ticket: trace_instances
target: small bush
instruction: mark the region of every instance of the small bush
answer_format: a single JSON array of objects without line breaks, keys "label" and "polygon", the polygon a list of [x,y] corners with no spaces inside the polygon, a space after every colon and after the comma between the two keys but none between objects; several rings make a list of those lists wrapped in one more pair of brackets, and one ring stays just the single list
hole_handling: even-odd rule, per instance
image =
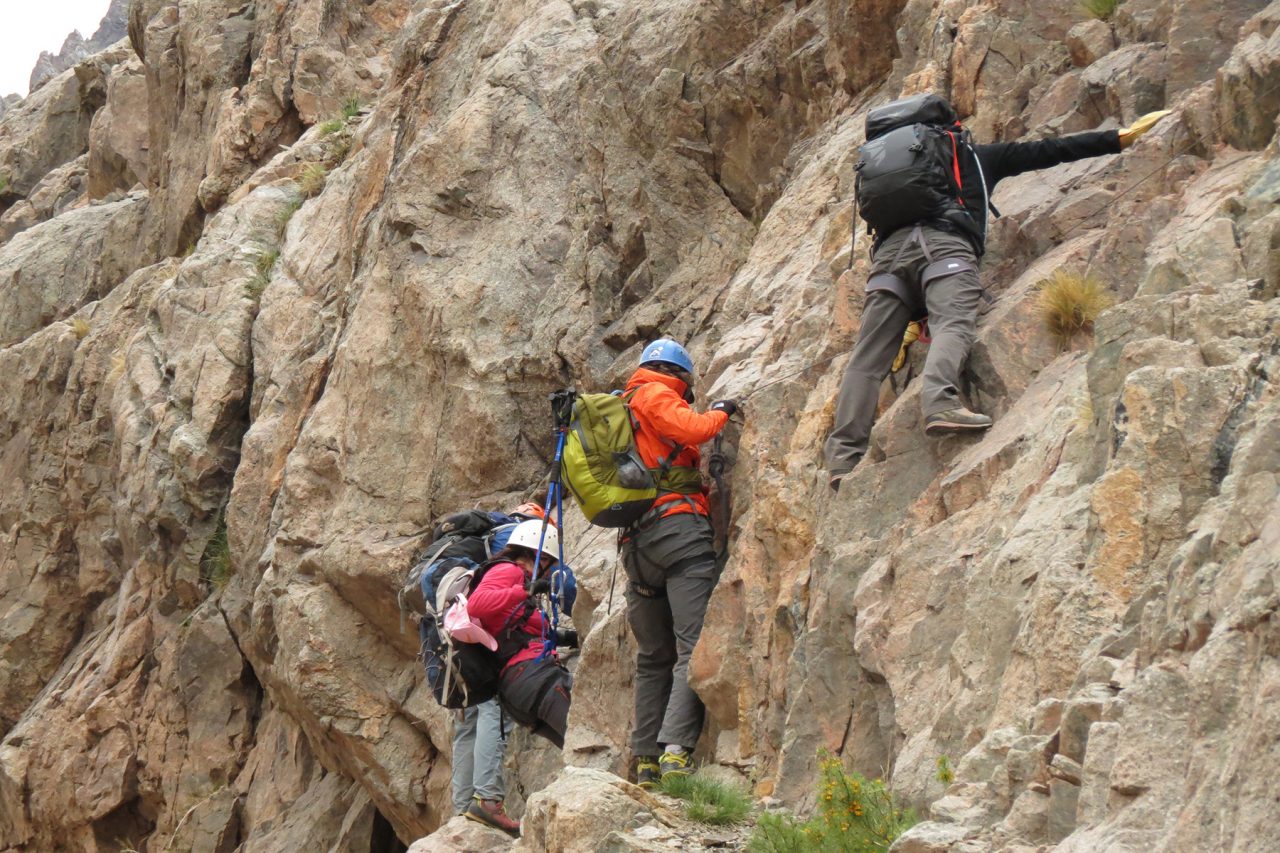
[{"label": "small bush", "polygon": [[742,823],[751,812],[751,801],[744,789],[711,778],[699,772],[691,776],[664,778],[661,788],[665,794],[685,801],[685,810],[688,818],[696,822],[713,825],[724,825]]},{"label": "small bush", "polygon": [[349,120],[358,115],[361,109],[361,102],[357,96],[352,96],[343,104],[342,111],[342,115],[345,120]]},{"label": "small bush", "polygon": [[948,786],[955,781],[955,775],[948,756],[942,755],[936,759],[936,777],[943,786]]},{"label": "small bush", "polygon": [[340,164],[346,159],[350,152],[352,147],[351,139],[346,135],[334,141],[330,148],[330,154],[336,163]]},{"label": "small bush", "polygon": [[1041,284],[1038,306],[1046,328],[1065,348],[1077,333],[1089,329],[1100,314],[1114,303],[1114,299],[1106,287],[1094,278],[1059,270]]},{"label": "small bush", "polygon": [[1108,22],[1115,12],[1121,4],[1122,0],[1081,0],[1081,7],[1085,14],[1092,18]]},{"label": "small bush", "polygon": [[215,590],[220,590],[225,587],[234,573],[234,568],[228,542],[225,515],[220,513],[214,534],[206,544],[200,563],[202,579]]},{"label": "small bush", "polygon": [[89,334],[91,327],[87,321],[81,318],[76,318],[71,321],[71,327],[73,332],[78,340],[83,340]]},{"label": "small bush", "polygon": [[820,756],[820,788],[816,814],[803,823],[786,814],[762,814],[748,844],[748,851],[756,853],[885,853],[897,837],[916,822],[915,813],[900,806],[882,782],[868,780],[857,774],[846,773],[839,759],[824,753]]},{"label": "small bush", "polygon": [[328,172],[322,163],[311,163],[304,168],[298,181],[299,190],[304,198],[312,198],[319,194],[324,188]]},{"label": "small bush", "polygon": [[341,130],[345,127],[345,121],[339,118],[335,118],[324,122],[320,125],[319,133],[323,138]]}]

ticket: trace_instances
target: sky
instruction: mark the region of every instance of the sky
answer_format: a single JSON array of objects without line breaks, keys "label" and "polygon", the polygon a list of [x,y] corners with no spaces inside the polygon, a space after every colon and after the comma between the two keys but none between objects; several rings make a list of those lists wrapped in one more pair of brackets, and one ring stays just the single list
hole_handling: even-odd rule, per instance
[{"label": "sky", "polygon": [[7,0],[0,0],[4,23],[0,28],[0,94],[27,94],[30,73],[41,51],[58,52],[67,35],[77,29],[86,39],[92,36],[110,4],[109,0]]}]

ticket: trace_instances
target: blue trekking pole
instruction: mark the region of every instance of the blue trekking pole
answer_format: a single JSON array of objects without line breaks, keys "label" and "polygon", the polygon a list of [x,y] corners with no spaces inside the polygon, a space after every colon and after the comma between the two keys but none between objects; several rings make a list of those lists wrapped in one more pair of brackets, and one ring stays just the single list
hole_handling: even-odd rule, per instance
[{"label": "blue trekking pole", "polygon": [[[563,496],[562,471],[563,453],[571,421],[576,392],[571,388],[555,392],[550,396],[553,412],[556,446],[551,471],[532,580],[536,581],[541,571],[541,561],[547,528],[551,521],[551,509],[555,506],[557,529],[563,532]],[[549,623],[544,619],[544,645],[543,658],[555,649],[555,632],[558,627],[559,611],[555,589],[548,596],[551,607],[551,619]],[[558,537],[558,564],[564,564],[564,550],[563,537]]]}]

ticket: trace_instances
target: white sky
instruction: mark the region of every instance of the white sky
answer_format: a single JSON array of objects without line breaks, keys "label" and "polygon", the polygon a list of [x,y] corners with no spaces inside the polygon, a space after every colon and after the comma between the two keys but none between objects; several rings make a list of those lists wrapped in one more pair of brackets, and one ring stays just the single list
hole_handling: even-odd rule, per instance
[{"label": "white sky", "polygon": [[92,36],[110,4],[109,0],[0,0],[3,24],[0,28],[0,95],[16,93],[23,96],[27,94],[30,73],[41,51],[57,53],[66,37],[74,29],[87,39]]}]

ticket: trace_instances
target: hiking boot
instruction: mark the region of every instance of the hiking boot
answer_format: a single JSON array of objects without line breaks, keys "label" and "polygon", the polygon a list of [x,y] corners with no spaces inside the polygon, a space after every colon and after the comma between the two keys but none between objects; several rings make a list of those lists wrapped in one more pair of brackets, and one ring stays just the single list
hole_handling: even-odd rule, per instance
[{"label": "hiking boot", "polygon": [[993,423],[991,418],[983,414],[970,411],[963,407],[959,407],[931,415],[926,418],[924,430],[927,436],[936,436],[962,432],[977,431],[988,429]]},{"label": "hiking boot", "polygon": [[496,828],[514,837],[520,837],[520,823],[506,815],[503,800],[484,800],[475,798],[464,814],[467,819]]},{"label": "hiking boot", "polygon": [[660,757],[659,766],[662,782],[671,778],[688,777],[692,771],[692,758],[691,753],[687,752],[674,753],[668,750]]},{"label": "hiking boot", "polygon": [[659,786],[661,779],[661,770],[657,756],[636,756],[636,784],[644,790],[652,790]]}]

